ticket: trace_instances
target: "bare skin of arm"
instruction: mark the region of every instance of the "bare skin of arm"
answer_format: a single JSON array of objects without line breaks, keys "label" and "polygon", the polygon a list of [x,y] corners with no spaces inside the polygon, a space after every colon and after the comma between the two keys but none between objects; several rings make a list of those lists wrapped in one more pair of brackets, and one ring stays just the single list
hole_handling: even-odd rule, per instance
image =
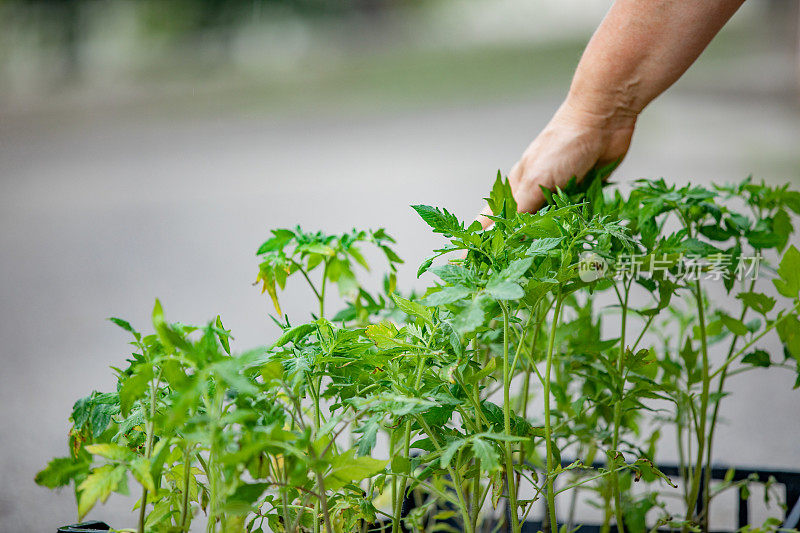
[{"label": "bare skin of arm", "polygon": [[[511,170],[508,177],[520,211],[534,212],[544,204],[544,198],[539,185],[550,189],[565,185],[572,176],[582,177],[592,169],[624,158],[629,147],[638,115],[650,102],[673,84],[688,69],[718,32],[742,4],[744,0],[616,0],[586,47],[573,78],[567,97],[544,129],[531,143]],[[492,223],[487,217],[479,216],[481,222],[486,228]],[[486,207],[481,214],[491,214]]]}]

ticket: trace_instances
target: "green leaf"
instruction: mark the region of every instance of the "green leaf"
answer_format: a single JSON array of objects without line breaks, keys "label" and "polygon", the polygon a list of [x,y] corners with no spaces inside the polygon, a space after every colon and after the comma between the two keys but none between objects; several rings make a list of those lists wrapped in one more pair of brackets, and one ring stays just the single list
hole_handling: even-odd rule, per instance
[{"label": "green leaf", "polygon": [[215,325],[218,330],[216,333],[218,338],[223,348],[228,355],[231,355],[228,331],[224,328],[223,324],[219,315],[218,314],[215,321]]},{"label": "green leaf", "polygon": [[762,315],[766,315],[774,306],[776,302],[775,299],[760,293],[752,292],[742,292],[737,295],[737,298],[741,299],[745,305],[751,308]]},{"label": "green leaf", "polygon": [[511,219],[517,214],[517,204],[515,200],[508,180],[503,180],[501,173],[498,171],[497,176],[490,194],[489,198],[485,198],[494,216]]},{"label": "green leaf", "polygon": [[382,471],[388,463],[388,461],[375,459],[368,456],[355,457],[355,449],[351,449],[343,453],[334,457],[330,463],[331,469],[325,477],[326,490],[337,490],[347,484],[356,481],[372,476]]},{"label": "green leaf", "polygon": [[153,370],[151,366],[147,364],[141,364],[136,369],[135,373],[126,379],[120,387],[119,394],[120,408],[123,416],[127,417],[134,402],[142,396],[148,388],[150,381],[153,377]]},{"label": "green leaf", "polygon": [[307,323],[292,328],[285,331],[276,341],[273,345],[273,347],[280,347],[290,342],[296,343],[300,340],[316,330],[316,325],[312,323]]},{"label": "green leaf", "polygon": [[456,236],[464,233],[463,228],[456,217],[445,209],[440,209],[425,205],[413,205],[411,206],[428,225],[437,233],[441,233],[447,236]]},{"label": "green leaf", "polygon": [[563,237],[554,238],[550,237],[535,239],[532,243],[527,252],[528,255],[533,256],[546,255],[551,250],[557,247],[563,239]]},{"label": "green leaf", "polygon": [[361,433],[362,435],[358,442],[357,455],[360,456],[366,456],[370,455],[376,443],[378,430],[380,429],[380,416],[376,415],[367,420],[364,424],[354,430],[355,433]]},{"label": "green leaf", "polygon": [[225,509],[229,512],[235,514],[245,514],[252,510],[254,504],[259,498],[271,485],[268,483],[242,483],[236,489],[228,498],[225,504]]},{"label": "green leaf", "polygon": [[418,278],[430,268],[433,262],[434,258],[435,257],[431,257],[427,259],[419,266],[419,267],[417,271],[417,278]]},{"label": "green leaf", "polygon": [[498,358],[494,357],[489,360],[489,361],[485,367],[479,371],[471,375],[466,378],[466,382],[469,384],[476,384],[490,375],[497,369],[497,362]]},{"label": "green leaf", "polygon": [[382,323],[371,325],[366,327],[365,333],[368,338],[373,341],[378,348],[383,349],[389,349],[399,347],[404,347],[406,344],[401,340],[397,340],[395,339],[398,333],[396,327],[391,322],[380,322]]},{"label": "green leaf", "polygon": [[718,225],[714,224],[709,224],[699,228],[700,233],[704,236],[712,240],[719,241],[726,241],[731,237],[731,233],[722,227]]},{"label": "green leaf", "polygon": [[722,253],[721,250],[705,242],[692,238],[690,238],[683,241],[682,246],[685,251],[691,254],[694,254],[705,257],[713,254]]},{"label": "green leaf", "polygon": [[147,515],[145,522],[145,531],[151,531],[156,530],[155,527],[159,525],[172,514],[177,513],[177,511],[172,509],[172,505],[169,499],[165,499],[160,501],[154,505],[153,509]]},{"label": "green leaf", "polygon": [[780,247],[785,240],[784,237],[770,231],[752,231],[747,233],[747,239],[750,245],[757,249],[763,249],[776,248]]},{"label": "green leaf", "polygon": [[487,301],[486,297],[482,295],[478,295],[464,308],[460,311],[453,321],[453,325],[455,329],[462,333],[473,330],[478,327],[484,325],[485,315],[484,305]]},{"label": "green leaf", "polygon": [[272,230],[274,237],[268,240],[262,244],[256,253],[256,255],[261,255],[267,252],[273,252],[281,249],[296,235],[291,230],[283,229],[279,229],[275,230]]},{"label": "green leaf", "polygon": [[336,255],[336,251],[331,247],[325,244],[313,242],[300,245],[295,249],[296,253],[308,255],[315,254],[328,257],[332,257]]},{"label": "green leaf", "polygon": [[775,215],[772,222],[772,229],[776,236],[780,236],[781,240],[777,248],[780,250],[785,247],[791,235],[793,234],[794,230],[790,217],[784,209],[780,209]]},{"label": "green leaf", "polygon": [[492,493],[492,508],[496,509],[499,503],[499,501],[503,493],[503,478],[502,474],[499,469],[493,473],[490,478],[491,479]]},{"label": "green leaf", "polygon": [[398,308],[408,315],[422,319],[425,323],[431,326],[433,325],[432,311],[419,303],[405,299],[396,294],[392,294],[392,298]]},{"label": "green leaf", "polygon": [[463,285],[469,287],[475,287],[476,285],[477,279],[473,272],[461,266],[453,264],[446,264],[431,269],[432,272],[448,284],[453,285]]},{"label": "green leaf", "polygon": [[742,321],[729,316],[725,314],[721,314],[720,319],[723,325],[730,331],[735,335],[739,336],[743,336],[747,335],[749,331]]},{"label": "green leaf", "polygon": [[107,464],[98,468],[91,472],[87,478],[78,486],[79,495],[78,510],[79,520],[83,518],[94,506],[98,500],[104,503],[108,498],[110,494],[122,486],[126,476],[126,466],[122,464],[118,465]]},{"label": "green leaf", "polygon": [[505,281],[497,276],[493,276],[486,285],[486,291],[494,298],[498,300],[515,300],[523,297],[526,294],[519,284],[509,281]]},{"label": "green leaf", "polygon": [[162,306],[159,300],[156,298],[152,314],[152,323],[160,341],[164,345],[168,352],[172,352],[177,347],[187,349],[187,344],[181,336],[168,325],[164,318]]},{"label": "green leaf", "polygon": [[533,257],[524,257],[513,261],[497,275],[502,279],[508,281],[518,281],[528,270],[532,266],[534,259]]},{"label": "green leaf", "polygon": [[785,253],[781,261],[777,272],[781,279],[774,279],[773,283],[780,294],[789,298],[797,298],[800,291],[800,252],[793,244]]},{"label": "green leaf", "polygon": [[465,440],[460,438],[449,442],[443,451],[440,459],[440,463],[441,467],[447,469],[450,465],[452,459],[458,451],[465,444]]},{"label": "green leaf", "polygon": [[750,364],[754,366],[763,367],[769,367],[771,364],[770,358],[768,353],[763,350],[756,350],[744,356],[742,360],[743,363]]},{"label": "green leaf", "polygon": [[426,306],[437,306],[450,304],[460,300],[471,294],[471,290],[462,286],[456,286],[452,287],[444,287],[442,290],[428,294],[422,301]]},{"label": "green leaf", "polygon": [[472,441],[472,448],[476,458],[481,461],[481,468],[486,471],[491,472],[500,468],[499,456],[493,444],[489,441],[483,439],[479,437],[475,437]]},{"label": "green leaf", "polygon": [[123,461],[131,455],[130,449],[128,449],[113,443],[100,443],[98,444],[93,444],[85,446],[84,449],[91,454],[95,455],[99,455],[113,461]]},{"label": "green leaf", "polygon": [[45,468],[36,474],[35,479],[36,484],[52,489],[67,485],[74,479],[78,479],[87,473],[89,469],[90,463],[84,460],[76,460],[71,457],[53,458]]},{"label": "green leaf", "polygon": [[156,492],[155,484],[152,475],[150,465],[150,461],[144,457],[138,457],[130,463],[130,470],[137,481],[146,489],[152,493]]},{"label": "green leaf", "polygon": [[108,320],[115,324],[119,327],[131,333],[138,341],[142,336],[133,328],[130,323],[122,319],[114,317],[110,317]]}]

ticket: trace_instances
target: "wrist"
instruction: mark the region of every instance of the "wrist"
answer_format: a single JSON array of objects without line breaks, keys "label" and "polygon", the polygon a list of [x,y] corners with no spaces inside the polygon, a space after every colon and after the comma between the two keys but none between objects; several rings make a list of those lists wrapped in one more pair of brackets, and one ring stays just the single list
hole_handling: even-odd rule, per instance
[{"label": "wrist", "polygon": [[603,131],[614,131],[622,129],[633,129],[640,110],[631,105],[620,95],[614,95],[604,94],[582,90],[572,87],[557,113],[574,124]]}]

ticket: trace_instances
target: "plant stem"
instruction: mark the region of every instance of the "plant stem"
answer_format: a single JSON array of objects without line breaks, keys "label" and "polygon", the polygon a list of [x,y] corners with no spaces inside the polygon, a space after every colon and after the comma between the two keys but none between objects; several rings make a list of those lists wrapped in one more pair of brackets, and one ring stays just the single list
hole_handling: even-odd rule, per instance
[{"label": "plant stem", "polygon": [[192,447],[187,443],[184,452],[183,465],[184,469],[183,484],[183,488],[180,523],[179,527],[184,531],[188,532],[189,528],[187,522],[189,514],[189,488],[191,469],[191,455]]},{"label": "plant stem", "polygon": [[[394,533],[401,533],[400,524],[402,512],[402,506],[405,494],[407,483],[407,478],[403,477],[399,482],[399,491],[394,493],[394,505],[393,528]],[[404,430],[404,447],[403,451],[405,459],[408,459],[410,450],[411,424],[411,420],[406,422]],[[415,390],[419,388],[424,370],[423,357],[418,355],[417,362],[417,371],[415,376],[414,387]],[[396,478],[392,486],[399,481]]]},{"label": "plant stem", "polygon": [[[464,496],[462,479],[456,468],[455,470],[452,466],[448,465],[447,470],[451,477],[455,488],[459,504],[458,506],[461,513],[464,524],[465,533],[474,533],[468,509],[468,505]],[[416,419],[428,435],[439,453],[443,452],[441,445],[433,432],[423,417],[417,415]]]},{"label": "plant stem", "polygon": [[692,478],[690,494],[687,502],[686,521],[691,520],[694,515],[700,488],[704,453],[706,442],[706,426],[710,386],[710,380],[708,351],[704,304],[700,281],[698,277],[695,284],[695,299],[697,303],[698,315],[698,320],[701,336],[702,360],[702,387],[701,391],[699,420],[697,428],[697,438],[698,446],[696,463]]},{"label": "plant stem", "polygon": [[319,469],[315,469],[315,473],[320,497],[318,500],[322,508],[323,517],[326,530],[326,533],[332,533],[333,531],[330,520],[326,490],[324,484],[324,479]]},{"label": "plant stem", "polygon": [[324,318],[324,307],[326,290],[327,280],[327,274],[330,260],[326,260],[324,265],[321,283],[321,289],[318,295],[319,305],[319,314],[321,319]]},{"label": "plant stem", "polygon": [[[713,409],[708,431],[706,461],[706,469],[703,484],[704,489],[703,518],[704,527],[707,531],[710,509],[710,491],[711,469],[713,450],[713,442],[714,434],[718,418],[719,409],[721,398],[716,401]],[[718,395],[723,392],[724,386],[728,371],[728,366],[725,366],[720,376],[717,391]],[[730,358],[734,352],[739,336],[734,333],[726,359]],[[743,321],[747,313],[748,307],[744,306],[740,315],[739,322]],[[752,292],[755,287],[756,280],[752,279],[748,290]]]},{"label": "plant stem", "polygon": [[[471,517],[471,524],[473,532],[477,529],[477,525],[481,504],[480,495],[481,497],[481,492],[480,475],[476,475],[473,479],[472,494]],[[475,459],[475,463],[477,472],[480,472],[481,463],[479,459]]]},{"label": "plant stem", "polygon": [[624,361],[626,349],[626,336],[628,301],[630,290],[630,284],[624,287],[625,292],[624,299],[620,299],[621,308],[622,310],[621,323],[620,346],[616,364],[618,376],[619,397],[615,403],[613,413],[614,418],[613,423],[612,449],[615,454],[614,463],[611,479],[612,485],[617,526],[619,533],[624,533],[624,521],[622,511],[621,498],[619,482],[619,476],[617,472],[616,463],[618,451],[622,411],[622,406],[624,398],[625,386]]},{"label": "plant stem", "polygon": [[553,446],[552,429],[550,406],[550,391],[551,371],[553,356],[555,336],[563,301],[561,293],[561,287],[559,286],[556,302],[555,310],[550,332],[546,360],[546,365],[543,396],[544,396],[544,408],[546,447],[546,495],[550,524],[552,533],[558,533],[557,518],[555,503],[554,481],[552,474],[554,467],[553,463],[554,459],[552,450]]},{"label": "plant stem", "polygon": [[[145,424],[146,437],[145,450],[145,458],[150,459],[152,451],[154,435],[154,422],[156,406],[156,395],[161,374],[160,368],[157,375],[150,383],[150,406],[149,417]],[[138,533],[144,533],[144,529],[146,514],[146,510],[148,490],[143,486],[138,523]]]},{"label": "plant stem", "polygon": [[[507,305],[503,301],[499,302],[503,316],[503,395],[504,432],[507,436],[511,437],[510,410],[511,412],[510,395],[510,387],[511,383],[509,353],[509,313]],[[509,495],[509,504],[511,512],[512,528],[513,533],[520,533],[521,529],[517,512],[516,480],[515,479],[513,465],[512,446],[511,442],[507,441],[504,444],[505,452],[506,482]]]}]

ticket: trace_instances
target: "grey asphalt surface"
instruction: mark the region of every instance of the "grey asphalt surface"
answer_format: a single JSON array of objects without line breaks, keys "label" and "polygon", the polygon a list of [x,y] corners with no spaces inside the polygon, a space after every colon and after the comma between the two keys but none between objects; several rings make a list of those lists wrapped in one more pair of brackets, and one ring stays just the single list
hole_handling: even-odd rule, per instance
[{"label": "grey asphalt surface", "polygon": [[[146,330],[154,297],[160,297],[169,319],[201,323],[219,313],[241,349],[269,342],[276,330],[267,316],[271,306],[252,284],[257,269],[254,252],[270,228],[295,225],[331,230],[384,226],[397,237],[399,254],[408,261],[401,271],[401,284],[412,285],[416,266],[441,239],[431,234],[408,206],[414,202],[445,206],[465,219],[476,213],[498,167],[507,170],[559,103],[555,94],[532,99],[355,113],[333,111],[274,114],[247,111],[178,113],[157,106],[129,111],[74,111],[60,115],[11,115],[0,120],[0,340],[0,531],[50,531],[75,517],[71,491],[53,492],[33,485],[33,476],[52,456],[66,453],[67,418],[73,401],[95,388],[108,389],[114,383],[108,366],[125,358],[127,337],[103,318],[117,315]],[[617,180],[663,176],[676,182],[737,180],[750,173],[773,183],[800,182],[800,108],[785,97],[758,97],[733,91],[720,95],[678,90],[663,97],[643,115],[629,157],[615,175]],[[800,420],[797,415],[798,391],[791,391],[793,376],[779,372],[745,374],[730,381],[737,392],[726,402],[716,447],[719,461],[800,468]],[[132,526],[128,501],[113,496],[107,505],[98,507],[90,516],[112,521],[117,527]],[[290,283],[284,303],[289,316],[302,317],[312,303],[304,287]]]}]

